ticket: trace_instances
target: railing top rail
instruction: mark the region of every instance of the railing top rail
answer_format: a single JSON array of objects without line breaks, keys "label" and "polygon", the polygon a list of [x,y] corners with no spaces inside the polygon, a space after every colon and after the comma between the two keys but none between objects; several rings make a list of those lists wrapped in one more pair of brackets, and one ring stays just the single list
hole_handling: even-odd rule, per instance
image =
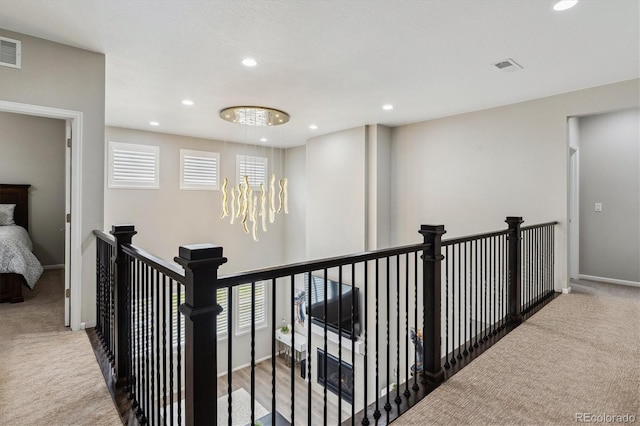
[{"label": "railing top rail", "polygon": [[521,231],[525,231],[527,230],[540,228],[557,225],[559,223],[556,221],[551,221],[553,222],[541,223],[543,224],[530,225],[525,227],[521,227]]},{"label": "railing top rail", "polygon": [[220,288],[253,282],[279,278],[292,275],[353,264],[376,259],[424,250],[428,247],[428,244],[422,243],[372,251],[349,255],[329,258],[274,267],[234,273],[218,277],[217,287]]},{"label": "railing top rail", "polygon": [[168,262],[141,249],[129,244],[122,245],[124,253],[142,262],[151,266],[155,269],[167,276],[184,285],[185,273],[183,268],[177,265]]},{"label": "railing top rail", "polygon": [[101,240],[110,244],[115,247],[116,243],[115,238],[114,236],[103,231],[98,230],[94,230],[93,232],[96,237]]},{"label": "railing top rail", "polygon": [[469,236],[455,238],[444,240],[442,242],[442,247],[446,246],[458,244],[488,238],[504,235],[507,235],[509,232],[509,230],[502,230],[498,231],[473,235]]}]

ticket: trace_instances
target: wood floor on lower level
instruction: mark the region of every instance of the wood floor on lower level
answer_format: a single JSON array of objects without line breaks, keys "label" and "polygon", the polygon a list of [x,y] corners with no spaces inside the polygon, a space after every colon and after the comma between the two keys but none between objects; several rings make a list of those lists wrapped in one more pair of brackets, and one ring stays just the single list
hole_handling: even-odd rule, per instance
[{"label": "wood floor on lower level", "polygon": [[[276,411],[290,423],[293,406],[295,418],[295,424],[305,425],[309,424],[308,411],[308,389],[309,383],[300,376],[300,365],[295,365],[294,396],[294,401],[292,401],[291,381],[291,368],[282,356],[276,356]],[[325,423],[324,397],[322,393],[312,390],[311,395],[311,425],[320,425],[325,424],[336,425],[350,418],[351,405],[343,404],[341,422],[338,418],[338,407],[328,397]],[[255,367],[255,400],[271,413],[272,399],[272,360],[268,359],[259,363]],[[242,388],[251,393],[251,368],[247,367],[240,370],[234,371],[232,375],[232,391]],[[218,398],[223,397],[228,394],[228,382],[226,374],[218,379]],[[262,421],[264,425],[271,423]]]}]

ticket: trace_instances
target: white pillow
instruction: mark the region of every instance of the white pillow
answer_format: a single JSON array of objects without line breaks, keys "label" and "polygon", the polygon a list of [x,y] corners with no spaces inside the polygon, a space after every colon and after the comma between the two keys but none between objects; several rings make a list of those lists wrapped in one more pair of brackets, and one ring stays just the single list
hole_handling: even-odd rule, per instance
[{"label": "white pillow", "polygon": [[14,216],[14,211],[17,204],[0,204],[0,226],[9,225],[15,225]]}]

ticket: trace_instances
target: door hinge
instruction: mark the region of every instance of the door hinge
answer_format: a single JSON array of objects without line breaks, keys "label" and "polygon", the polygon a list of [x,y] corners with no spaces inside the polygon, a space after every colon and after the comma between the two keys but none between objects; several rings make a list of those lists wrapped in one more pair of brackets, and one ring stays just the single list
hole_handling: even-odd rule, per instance
[{"label": "door hinge", "polygon": [[71,289],[66,289],[65,292],[65,296],[66,298],[70,298],[71,294]]},{"label": "door hinge", "polygon": [[72,214],[68,213],[66,215],[66,223],[71,223],[71,215]]},{"label": "door hinge", "polygon": [[67,147],[70,148],[72,147],[72,138],[68,138],[67,141]]}]

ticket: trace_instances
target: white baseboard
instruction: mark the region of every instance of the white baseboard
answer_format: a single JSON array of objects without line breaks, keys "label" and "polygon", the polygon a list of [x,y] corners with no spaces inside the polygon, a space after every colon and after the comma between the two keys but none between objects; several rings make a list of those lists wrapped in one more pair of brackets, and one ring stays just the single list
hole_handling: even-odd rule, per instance
[{"label": "white baseboard", "polygon": [[624,280],[610,278],[593,276],[587,275],[579,274],[579,279],[583,279],[593,281],[597,281],[616,284],[636,287],[640,287],[640,282]]},{"label": "white baseboard", "polygon": [[563,288],[562,291],[563,294],[567,294],[571,293],[571,287],[566,287],[568,288]]},{"label": "white baseboard", "polygon": [[[247,363],[236,367],[232,369],[232,372],[234,372],[251,366],[251,363]],[[271,359],[271,355],[268,355],[268,356],[258,359],[255,360],[255,365],[259,364],[259,363],[269,359]],[[227,371],[222,372],[218,373],[217,377],[221,377],[227,375]]]},{"label": "white baseboard", "polygon": [[43,269],[46,270],[60,269],[64,269],[65,267],[65,265],[63,264],[57,264],[55,265],[43,265]]}]

